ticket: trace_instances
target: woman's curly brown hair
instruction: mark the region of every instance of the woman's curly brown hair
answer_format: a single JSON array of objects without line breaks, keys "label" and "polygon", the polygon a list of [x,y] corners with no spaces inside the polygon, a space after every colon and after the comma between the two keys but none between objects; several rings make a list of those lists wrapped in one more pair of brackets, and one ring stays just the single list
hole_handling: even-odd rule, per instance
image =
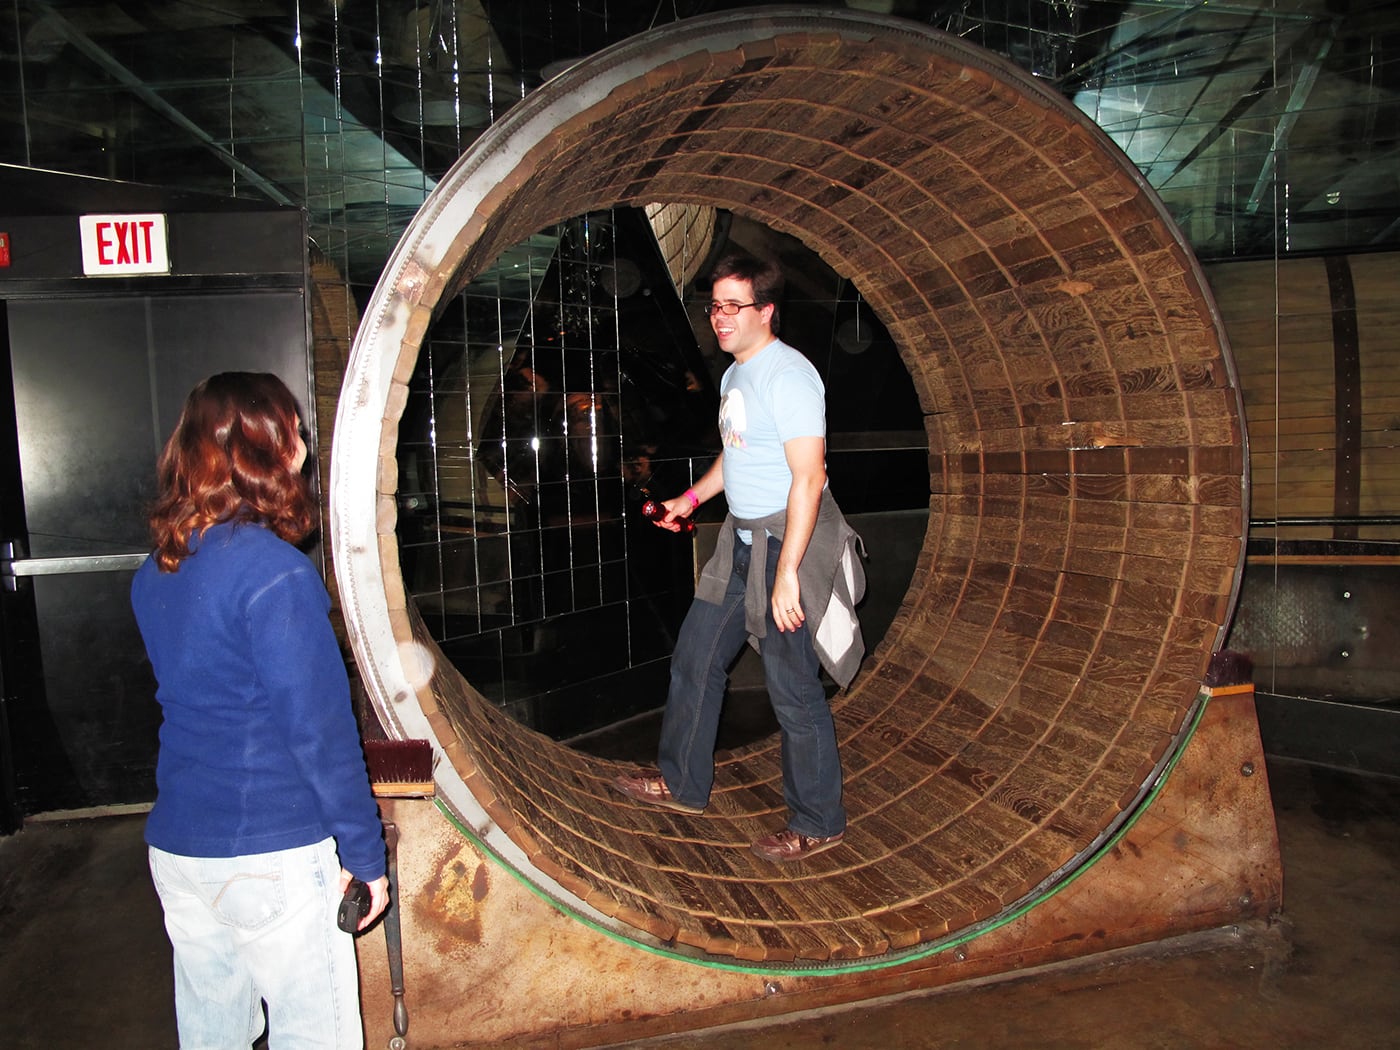
[{"label": "woman's curly brown hair", "polygon": [[191,553],[190,540],[218,522],[236,521],[262,524],[286,541],[299,544],[314,528],[314,507],[305,478],[291,467],[297,450],[299,416],[296,400],[280,378],[266,373],[228,372],[211,376],[197,385],[188,396],[180,418],[158,461],[159,494],[149,517],[157,564],[162,572],[174,572]]}]

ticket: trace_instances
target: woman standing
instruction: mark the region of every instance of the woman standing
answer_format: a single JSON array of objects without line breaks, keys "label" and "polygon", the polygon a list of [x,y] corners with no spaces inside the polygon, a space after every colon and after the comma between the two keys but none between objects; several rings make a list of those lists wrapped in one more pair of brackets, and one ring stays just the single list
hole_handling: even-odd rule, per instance
[{"label": "woman standing", "polygon": [[151,868],[174,953],[177,1024],[182,1048],[248,1047],[262,1031],[265,1001],[270,1047],[362,1047],[363,1041],[353,940],[335,925],[339,902],[353,874],[370,885],[372,904],[360,927],[375,920],[388,902],[382,827],[370,788],[341,654],[328,619],[329,596],[312,562],[294,546],[312,533],[314,505],[301,472],[306,455],[295,399],[273,375],[233,372],[212,376],[195,387],[158,462],[159,495],[150,519],[155,549],[133,578],[132,604],[156,677],[163,716],[157,772],[158,797],[145,827]]}]

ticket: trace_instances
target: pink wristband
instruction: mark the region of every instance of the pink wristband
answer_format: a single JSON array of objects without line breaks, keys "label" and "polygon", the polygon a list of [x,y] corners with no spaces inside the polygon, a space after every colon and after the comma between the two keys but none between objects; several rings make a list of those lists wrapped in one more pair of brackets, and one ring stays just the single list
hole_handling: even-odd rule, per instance
[{"label": "pink wristband", "polygon": [[698,509],[700,502],[693,489],[687,489],[684,494],[691,504],[693,509]]}]

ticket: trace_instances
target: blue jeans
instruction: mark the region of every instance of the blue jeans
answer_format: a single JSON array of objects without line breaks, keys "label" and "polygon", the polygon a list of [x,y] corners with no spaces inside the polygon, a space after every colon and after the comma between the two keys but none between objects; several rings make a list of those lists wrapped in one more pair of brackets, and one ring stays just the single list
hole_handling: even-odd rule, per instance
[{"label": "blue jeans", "polygon": [[[732,571],[723,600],[719,605],[695,599],[684,621],[672,657],[670,687],[661,730],[658,765],[674,798],[687,805],[707,806],[714,778],[714,748],[730,665],[748,639],[744,603],[753,547],[735,539]],[[760,647],[769,697],[780,727],[784,793],[789,811],[789,828],[799,834],[822,837],[844,832],[846,818],[842,800],[842,775],[833,720],[820,677],[820,666],[807,625],[794,632],[780,632],[766,609],[767,628]],[[768,540],[767,593],[771,593],[781,546],[775,537]]]},{"label": "blue jeans", "polygon": [[313,845],[234,858],[189,858],[149,848],[149,861],[174,953],[176,1015],[181,1050],[247,1049],[263,1030],[262,1000],[267,1002],[269,1048],[363,1048],[357,967],[352,937],[336,927],[340,865],[331,838]]}]

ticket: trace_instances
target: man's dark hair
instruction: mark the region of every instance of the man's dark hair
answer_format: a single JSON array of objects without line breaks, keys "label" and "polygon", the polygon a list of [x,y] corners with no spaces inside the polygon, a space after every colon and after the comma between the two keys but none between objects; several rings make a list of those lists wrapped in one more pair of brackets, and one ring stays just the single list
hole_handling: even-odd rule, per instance
[{"label": "man's dark hair", "polygon": [[723,257],[715,264],[709,276],[711,286],[721,279],[733,279],[747,281],[752,285],[754,302],[761,305],[774,304],[770,328],[776,336],[780,327],[780,311],[785,282],[783,273],[776,263],[769,259],[762,259],[744,254],[732,254]]}]

